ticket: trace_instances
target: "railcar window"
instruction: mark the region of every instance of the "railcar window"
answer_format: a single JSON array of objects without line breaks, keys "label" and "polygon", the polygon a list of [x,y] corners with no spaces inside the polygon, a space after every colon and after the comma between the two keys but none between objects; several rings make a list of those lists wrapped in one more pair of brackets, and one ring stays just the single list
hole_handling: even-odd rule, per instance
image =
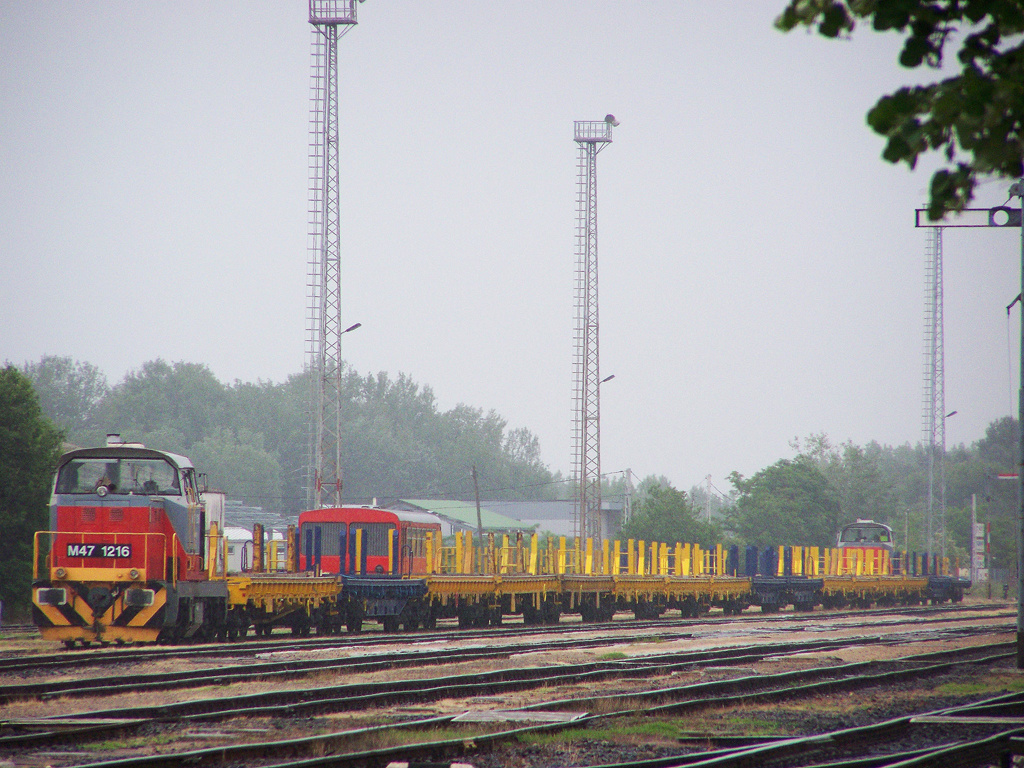
[{"label": "railcar window", "polygon": [[408,547],[412,557],[420,558],[425,557],[425,544],[427,531],[425,529],[411,528],[407,529],[406,547]]},{"label": "railcar window", "polygon": [[377,557],[384,557],[388,556],[389,541],[395,526],[389,523],[351,523],[352,530],[359,528],[363,530],[362,538],[364,550],[368,556]]},{"label": "railcar window", "polygon": [[326,556],[338,556],[340,553],[340,535],[345,532],[346,527],[346,523],[330,522],[323,523],[318,523],[322,531],[322,554]]},{"label": "railcar window", "polygon": [[181,495],[178,471],[167,461],[160,459],[125,459],[78,459],[70,461],[60,469],[55,489],[57,493],[76,494],[93,494],[100,485],[106,486],[111,494],[140,494]]}]

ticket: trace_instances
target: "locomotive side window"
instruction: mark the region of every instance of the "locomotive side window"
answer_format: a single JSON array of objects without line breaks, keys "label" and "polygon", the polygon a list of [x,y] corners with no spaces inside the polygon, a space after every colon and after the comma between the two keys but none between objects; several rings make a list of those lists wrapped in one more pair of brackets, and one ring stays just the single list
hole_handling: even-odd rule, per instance
[{"label": "locomotive side window", "polygon": [[60,468],[55,488],[58,494],[94,494],[99,486],[105,486],[111,494],[147,494],[180,495],[180,482],[176,468],[163,459],[74,459]]}]

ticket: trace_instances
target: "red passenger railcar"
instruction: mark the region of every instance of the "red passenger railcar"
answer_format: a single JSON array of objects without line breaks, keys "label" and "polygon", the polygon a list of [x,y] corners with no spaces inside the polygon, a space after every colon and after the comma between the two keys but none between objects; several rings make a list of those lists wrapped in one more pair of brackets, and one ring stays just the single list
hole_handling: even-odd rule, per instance
[{"label": "red passenger railcar", "polygon": [[435,533],[439,540],[441,529],[437,516],[422,512],[388,510],[371,507],[337,507],[302,512],[299,517],[299,570],[346,575],[384,575],[405,576],[423,574],[427,572],[426,545],[427,533]]}]

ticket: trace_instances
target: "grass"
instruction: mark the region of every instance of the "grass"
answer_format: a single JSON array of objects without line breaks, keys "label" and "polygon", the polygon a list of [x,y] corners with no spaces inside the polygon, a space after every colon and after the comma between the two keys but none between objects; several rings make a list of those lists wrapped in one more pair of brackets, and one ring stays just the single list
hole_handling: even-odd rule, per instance
[{"label": "grass", "polygon": [[641,719],[628,718],[603,727],[587,728],[570,728],[553,733],[537,734],[523,734],[517,738],[520,743],[544,747],[554,745],[566,745],[583,741],[592,742],[599,741],[626,744],[676,743],[682,733],[706,732],[709,736],[727,734],[753,736],[776,735],[780,733],[780,725],[764,718],[737,715],[721,717],[674,718],[662,720],[645,718]]},{"label": "grass", "polygon": [[990,674],[975,681],[967,682],[952,682],[939,685],[935,690],[937,694],[953,696],[972,696],[990,694],[997,694],[1005,692],[1017,692],[1024,691],[1024,677],[1016,676],[1005,676]]},{"label": "grass", "polygon": [[598,656],[598,660],[605,661],[616,660],[620,660],[628,658],[628,655],[622,652],[609,652]]},{"label": "grass", "polygon": [[554,744],[568,744],[581,741],[600,741],[622,743],[676,742],[681,731],[678,722],[646,719],[641,720],[629,719],[601,727],[589,728],[571,728],[552,733],[534,734],[523,734],[518,737],[519,743],[546,746]]},{"label": "grass", "polygon": [[143,747],[166,744],[179,740],[180,736],[169,734],[160,734],[150,737],[141,737],[119,740],[112,740],[80,745],[79,748],[84,751],[97,752],[103,752],[127,749],[137,749]]}]

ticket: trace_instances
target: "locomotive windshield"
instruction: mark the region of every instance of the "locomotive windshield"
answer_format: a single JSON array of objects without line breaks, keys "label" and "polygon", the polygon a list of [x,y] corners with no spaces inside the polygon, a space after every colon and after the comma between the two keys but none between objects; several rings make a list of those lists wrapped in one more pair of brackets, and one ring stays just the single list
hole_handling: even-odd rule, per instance
[{"label": "locomotive windshield", "polygon": [[879,543],[890,543],[890,534],[887,529],[879,525],[852,525],[843,529],[840,536],[840,543],[856,543],[860,542]]},{"label": "locomotive windshield", "polygon": [[178,470],[164,459],[144,458],[82,458],[69,461],[60,469],[54,492],[61,494],[94,494],[100,486],[105,486],[110,494],[140,494],[181,495]]}]

